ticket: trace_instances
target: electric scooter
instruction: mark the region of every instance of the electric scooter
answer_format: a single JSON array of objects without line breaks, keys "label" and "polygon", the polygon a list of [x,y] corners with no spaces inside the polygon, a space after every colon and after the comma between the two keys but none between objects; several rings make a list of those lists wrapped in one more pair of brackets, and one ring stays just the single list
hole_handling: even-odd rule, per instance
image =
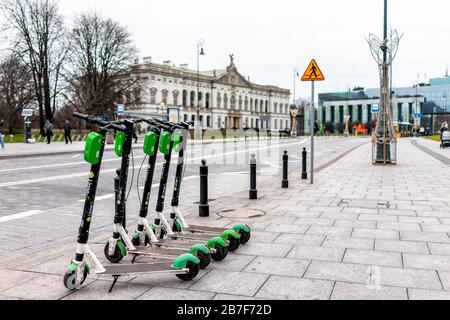
[{"label": "electric scooter", "polygon": [[233,231],[223,233],[219,236],[215,235],[211,235],[196,237],[188,237],[184,238],[178,237],[172,237],[174,234],[169,223],[163,214],[164,204],[170,168],[171,157],[173,149],[179,150],[181,148],[182,144],[181,136],[173,133],[179,130],[183,130],[184,127],[178,124],[167,122],[163,123],[155,119],[154,119],[159,125],[163,124],[164,125],[169,126],[170,130],[162,130],[160,141],[159,150],[164,156],[163,164],[157,200],[155,221],[152,227],[155,234],[159,239],[157,240],[166,242],[176,240],[179,242],[192,242],[196,243],[200,241],[207,244],[211,251],[211,257],[216,261],[221,261],[228,255],[228,250],[230,233],[234,233],[235,236],[239,236]]},{"label": "electric scooter", "polygon": [[[182,148],[179,150],[178,161],[176,172],[173,192],[173,196],[171,204],[170,221],[171,221],[172,231],[176,233],[186,234],[190,233],[194,235],[203,234],[213,234],[222,233],[228,230],[227,228],[212,227],[195,225],[188,225],[179,208],[179,197],[181,188],[181,184],[183,176],[184,165],[185,159],[184,154],[187,144],[187,139],[186,134],[181,136],[183,143]],[[232,237],[230,240],[229,251],[233,251],[237,250],[240,244],[245,244],[250,240],[251,234],[250,226],[241,224],[233,227],[232,230],[236,231],[240,235],[239,239]],[[186,133],[191,123],[183,123],[185,130],[182,132]]]},{"label": "electric scooter", "polygon": [[[200,261],[200,268],[206,268],[210,263],[211,258],[209,248],[205,245],[199,243],[182,247],[180,246],[176,247],[172,246],[165,248],[158,246],[151,246],[151,241],[146,243],[145,242],[136,241],[135,237],[130,237],[125,229],[124,224],[126,216],[126,199],[127,179],[129,162],[132,146],[133,125],[144,120],[135,118],[121,120],[127,128],[124,135],[117,137],[115,147],[116,155],[122,158],[121,167],[117,172],[115,194],[116,211],[113,229],[113,237],[107,242],[104,252],[107,259],[113,263],[118,263],[128,254],[133,255],[133,264],[137,256],[144,256],[163,259],[172,259],[187,252],[198,257]],[[141,202],[144,208],[140,213],[140,220],[146,207],[148,212],[148,206],[151,187],[151,182],[156,164],[157,151],[155,153],[155,147],[158,143],[159,137],[156,133],[156,127],[154,130],[147,133],[144,142],[144,151],[149,157],[148,174],[151,178],[144,191],[144,200]],[[145,215],[142,221],[144,227],[145,225]]]},{"label": "electric scooter", "polygon": [[89,234],[98,182],[104,152],[106,133],[111,129],[121,132],[128,130],[125,126],[103,120],[90,116],[74,113],[73,116],[83,120],[90,124],[99,126],[98,132],[92,132],[88,135],[85,147],[84,156],[85,161],[91,164],[88,183],[81,224],[79,229],[75,259],[71,261],[64,277],[63,282],[66,288],[70,290],[79,289],[85,281],[92,269],[98,274],[111,275],[114,279],[110,292],[121,275],[136,274],[175,274],[180,280],[189,281],[196,277],[199,271],[199,259],[191,254],[186,254],[178,256],[172,263],[166,262],[146,264],[118,265],[103,265],[89,247],[88,242]]}]

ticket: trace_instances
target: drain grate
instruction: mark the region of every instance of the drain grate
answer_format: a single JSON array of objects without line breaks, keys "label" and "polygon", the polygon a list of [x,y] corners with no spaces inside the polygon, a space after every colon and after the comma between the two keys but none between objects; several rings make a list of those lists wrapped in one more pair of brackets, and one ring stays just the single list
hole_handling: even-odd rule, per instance
[{"label": "drain grate", "polygon": [[240,208],[242,209],[232,210],[224,210],[217,213],[219,216],[227,218],[238,218],[236,219],[251,218],[262,217],[267,215],[268,214],[264,211],[256,209],[250,209]]}]

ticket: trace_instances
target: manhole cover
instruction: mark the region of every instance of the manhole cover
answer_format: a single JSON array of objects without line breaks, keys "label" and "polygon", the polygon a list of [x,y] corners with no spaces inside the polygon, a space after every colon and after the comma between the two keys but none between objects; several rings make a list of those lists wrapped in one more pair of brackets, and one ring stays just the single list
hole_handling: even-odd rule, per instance
[{"label": "manhole cover", "polygon": [[217,213],[219,216],[227,218],[239,218],[237,219],[244,218],[253,218],[265,216],[267,213],[261,210],[253,209],[249,209],[241,208],[243,209],[231,210],[224,210],[220,212]]}]

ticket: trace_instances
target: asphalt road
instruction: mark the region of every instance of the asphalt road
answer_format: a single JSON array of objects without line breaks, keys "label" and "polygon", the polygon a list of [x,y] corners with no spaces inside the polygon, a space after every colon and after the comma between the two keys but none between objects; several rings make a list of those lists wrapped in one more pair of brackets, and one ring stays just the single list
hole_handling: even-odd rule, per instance
[{"label": "asphalt road", "polygon": [[[47,210],[63,206],[83,199],[89,170],[89,166],[84,162],[81,154],[75,155],[55,155],[51,156],[4,160],[0,161],[0,217],[26,212],[30,210]],[[213,198],[219,195],[248,188],[248,166],[250,154],[254,153],[258,160],[258,174],[260,179],[269,176],[281,176],[281,156],[284,150],[288,151],[290,158],[289,164],[290,170],[301,170],[301,151],[304,146],[309,149],[310,139],[296,139],[294,140],[262,141],[215,143],[190,147],[187,152],[187,163],[184,176],[186,180],[198,180],[200,159],[206,159],[209,165],[210,181],[210,197]],[[113,181],[116,169],[120,167],[120,159],[111,151],[106,151],[104,157],[100,181],[97,193],[98,202],[112,199]],[[319,138],[317,140],[315,159],[319,161],[361,140],[353,139]],[[147,162],[141,149],[136,147],[133,152],[134,164],[134,174],[131,167],[129,177],[129,185],[134,176],[131,194],[137,194],[137,179],[139,170],[143,162]],[[197,201],[199,188],[185,187],[182,191],[181,199],[188,197],[188,201]],[[159,157],[153,183],[156,188],[159,181],[162,157]],[[170,180],[172,182],[174,178],[177,155],[173,155]],[[139,183],[141,190],[145,180],[145,168],[140,172]],[[156,196],[157,190],[153,189],[152,195]]]}]

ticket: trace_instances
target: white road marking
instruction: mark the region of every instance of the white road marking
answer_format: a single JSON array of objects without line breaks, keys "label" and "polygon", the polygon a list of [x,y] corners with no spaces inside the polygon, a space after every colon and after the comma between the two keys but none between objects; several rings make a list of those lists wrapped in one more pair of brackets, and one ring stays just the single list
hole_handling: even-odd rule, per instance
[{"label": "white road marking", "polygon": [[[113,194],[107,194],[105,195],[96,197],[95,200],[95,201],[99,201],[109,199],[113,197],[115,195]],[[83,199],[79,200],[79,202],[84,202],[85,200],[86,199]]]},{"label": "white road marking", "polygon": [[76,158],[80,156],[81,156],[81,154],[77,154],[71,157],[72,158]]},{"label": "white road marking", "polygon": [[[82,161],[83,162],[78,162],[64,163],[48,165],[35,166],[20,168],[2,169],[0,172],[24,171],[26,170],[43,169],[50,168],[67,166],[71,166],[87,164],[86,162]],[[102,163],[118,161],[122,160],[119,158],[115,158],[113,159],[106,159],[102,160]],[[144,158],[144,156],[135,156],[134,159],[137,159]]]},{"label": "white road marking", "polygon": [[30,210],[32,211],[28,211],[16,214],[0,217],[0,223],[6,222],[10,221],[24,218],[32,216],[41,214],[45,212],[46,211],[36,210]]},{"label": "white road marking", "polygon": [[272,164],[274,163],[266,162],[265,164],[275,168],[281,169],[282,167],[278,165]]}]

